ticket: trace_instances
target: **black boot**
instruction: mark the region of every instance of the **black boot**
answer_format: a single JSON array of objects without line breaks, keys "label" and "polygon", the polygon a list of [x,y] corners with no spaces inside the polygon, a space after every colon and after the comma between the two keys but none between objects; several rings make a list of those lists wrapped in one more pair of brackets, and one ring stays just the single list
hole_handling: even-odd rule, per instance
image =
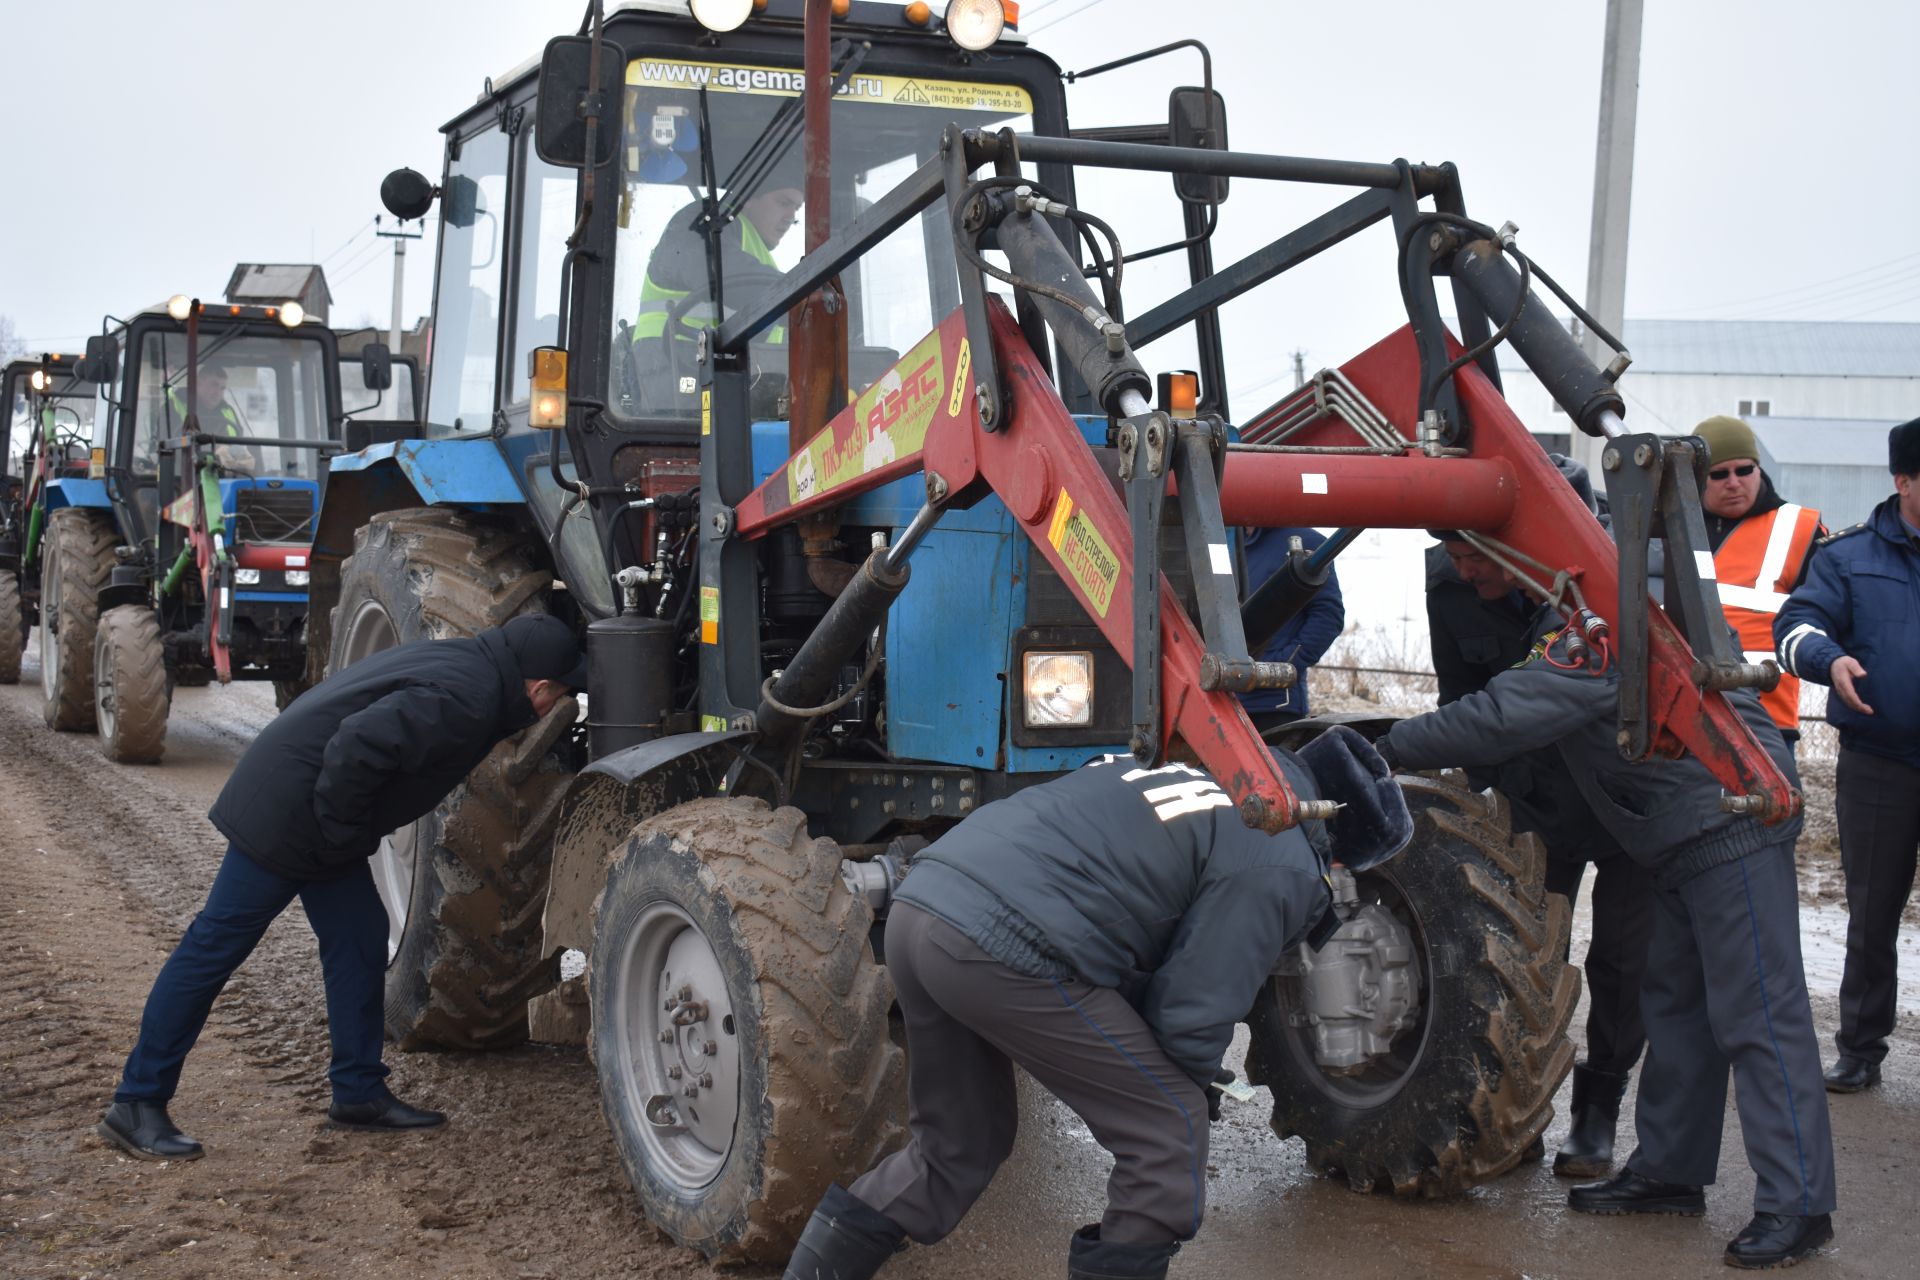
[{"label": "black boot", "polygon": [[784,1271],[783,1280],[870,1280],[896,1251],[905,1246],[905,1230],[837,1184],[830,1185],[806,1226]]},{"label": "black boot", "polygon": [[445,1113],[412,1107],[400,1101],[382,1085],[378,1098],[362,1103],[333,1103],[329,1109],[329,1127],[337,1129],[377,1131],[389,1131],[436,1128],[447,1122]]},{"label": "black boot", "polygon": [[1101,1240],[1099,1224],[1091,1224],[1077,1231],[1070,1243],[1068,1280],[1164,1280],[1172,1257],[1179,1249],[1178,1243],[1150,1246],[1121,1244]]},{"label": "black boot", "polygon": [[1793,1265],[1834,1238],[1830,1215],[1825,1214],[1809,1216],[1782,1215],[1757,1212],[1748,1225],[1727,1247],[1724,1258],[1727,1265],[1742,1269],[1768,1269]]},{"label": "black boot", "polygon": [[95,1129],[98,1134],[135,1157],[151,1160],[192,1160],[205,1154],[202,1145],[181,1132],[171,1121],[164,1103],[143,1101],[113,1103]]},{"label": "black boot", "polygon": [[1566,1177],[1605,1177],[1611,1170],[1619,1112],[1628,1080],[1627,1075],[1598,1071],[1584,1064],[1575,1064],[1571,1105],[1573,1121],[1567,1138],[1554,1157],[1554,1174]]},{"label": "black boot", "polygon": [[1575,1211],[1606,1215],[1635,1214],[1667,1214],[1695,1217],[1704,1215],[1704,1192],[1701,1186],[1666,1183],[1647,1178],[1628,1169],[1603,1182],[1578,1186],[1569,1191],[1568,1206]]}]

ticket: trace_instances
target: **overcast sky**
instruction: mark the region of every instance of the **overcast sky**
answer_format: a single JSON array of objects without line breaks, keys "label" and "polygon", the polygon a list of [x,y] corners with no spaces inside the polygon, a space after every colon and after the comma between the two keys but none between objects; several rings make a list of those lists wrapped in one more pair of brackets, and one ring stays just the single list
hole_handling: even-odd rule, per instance
[{"label": "overcast sky", "polygon": [[[336,325],[388,322],[391,251],[371,234],[381,176],[403,163],[439,175],[442,125],[499,75],[579,23],[576,0],[332,0],[302,6],[228,0],[105,0],[54,5],[5,0],[0,37],[9,53],[0,99],[10,161],[0,213],[0,307],[30,350],[77,347],[109,311],[123,314],[178,292],[217,295],[235,261],[324,262],[334,292]],[[1920,110],[1920,5],[1874,0],[1648,0],[1642,57],[1627,316],[1920,320],[1920,176],[1911,154]],[[1530,254],[1576,291],[1584,289],[1605,0],[1544,0],[1475,10],[1384,0],[1305,4],[1250,0],[1026,0],[1022,28],[1068,70],[1189,34],[1211,45],[1236,149],[1371,160],[1456,161],[1471,213],[1490,223],[1513,219]],[[1291,384],[1291,351],[1306,350],[1309,369],[1339,362],[1399,323],[1389,235],[1379,228],[1225,311],[1237,409]],[[1197,59],[1186,53],[1073,86],[1068,104],[1077,125],[1138,122],[1164,114],[1167,85],[1197,80]],[[1225,262],[1338,202],[1346,192],[1238,182],[1223,212],[1218,259]],[[1164,177],[1082,185],[1082,203],[1117,223],[1134,248],[1170,224],[1130,222],[1118,205],[1133,195],[1167,204]],[[432,235],[409,257],[408,318],[428,306]],[[1175,283],[1144,269],[1128,300],[1136,314]],[[1148,363],[1182,363],[1171,338]]]}]

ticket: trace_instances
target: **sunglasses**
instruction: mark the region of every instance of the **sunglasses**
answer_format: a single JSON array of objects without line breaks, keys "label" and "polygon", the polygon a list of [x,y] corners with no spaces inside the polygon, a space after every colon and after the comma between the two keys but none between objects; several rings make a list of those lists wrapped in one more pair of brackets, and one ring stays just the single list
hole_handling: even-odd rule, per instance
[{"label": "sunglasses", "polygon": [[1757,463],[1747,463],[1739,465],[1712,469],[1708,472],[1709,479],[1713,481],[1725,481],[1734,476],[1744,478],[1753,474],[1757,468]]}]

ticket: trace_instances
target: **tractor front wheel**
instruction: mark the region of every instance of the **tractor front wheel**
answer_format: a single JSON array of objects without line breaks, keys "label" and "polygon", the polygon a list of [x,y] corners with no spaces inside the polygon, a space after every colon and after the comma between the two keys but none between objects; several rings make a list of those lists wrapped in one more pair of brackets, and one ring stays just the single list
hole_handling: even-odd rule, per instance
[{"label": "tractor front wheel", "polygon": [[[1515,1167],[1552,1118],[1552,1097],[1573,1063],[1573,1048],[1566,1033],[1580,993],[1578,972],[1565,961],[1571,915],[1566,898],[1544,891],[1545,854],[1536,837],[1512,833],[1506,801],[1496,793],[1473,794],[1456,774],[1400,779],[1415,821],[1415,839],[1395,860],[1355,876],[1361,906],[1376,933],[1394,935],[1387,964],[1398,970],[1390,982],[1362,983],[1362,1000],[1414,996],[1385,1012],[1406,1015],[1371,1029],[1388,1042],[1384,1052],[1325,1068],[1317,1056],[1317,1026],[1348,1011],[1311,998],[1307,979],[1297,973],[1270,979],[1250,1018],[1249,1078],[1272,1089],[1274,1133],[1304,1138],[1310,1164],[1356,1188],[1427,1197],[1454,1195]],[[1332,939],[1318,963],[1353,962]],[[1372,949],[1363,938],[1352,945],[1356,956]]]},{"label": "tractor front wheel", "polygon": [[18,576],[11,570],[0,570],[0,684],[16,684],[20,677],[27,628],[20,593]]},{"label": "tractor front wheel", "polygon": [[108,758],[123,763],[156,763],[164,753],[170,694],[157,615],[145,605],[118,605],[99,618],[94,641],[93,666],[96,719],[101,749]]},{"label": "tractor front wheel", "polygon": [[678,1242],[721,1262],[783,1261],[830,1181],[848,1182],[905,1140],[904,1057],[888,1031],[893,987],[870,950],[871,907],[842,881],[838,845],[808,836],[804,814],[749,799],[704,799],[678,806],[639,824],[617,856],[597,909],[589,984],[594,1054],[604,1111],[628,1175],[649,1218]]},{"label": "tractor front wheel", "polygon": [[98,618],[98,592],[107,583],[114,561],[115,534],[109,522],[88,508],[65,507],[51,513],[42,561],[42,596],[39,642],[44,718],[55,730],[92,731],[95,725],[93,670],[94,636]]}]

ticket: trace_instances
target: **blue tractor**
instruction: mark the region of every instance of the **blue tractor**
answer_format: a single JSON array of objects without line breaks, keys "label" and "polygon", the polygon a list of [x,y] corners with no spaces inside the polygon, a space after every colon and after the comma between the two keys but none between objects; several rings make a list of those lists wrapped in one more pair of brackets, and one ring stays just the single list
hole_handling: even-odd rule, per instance
[{"label": "blue tractor", "polygon": [[[1499,396],[1493,339],[1511,336],[1589,432],[1618,434],[1620,397],[1555,324],[1514,324],[1531,294],[1511,238],[1467,218],[1452,167],[1301,159],[1226,151],[1226,106],[1209,81],[1172,90],[1165,121],[1088,131],[1069,128],[1062,69],[1009,29],[999,0],[955,0],[944,9],[804,0],[684,4],[642,0],[602,10],[449,122],[440,180],[399,169],[382,188],[395,216],[441,215],[424,426],[333,460],[313,546],[309,649],[336,669],[398,642],[463,634],[542,610],[582,628],[593,673],[583,724],[570,704],[500,748],[434,814],[385,841],[375,867],[391,923],[387,1026],[403,1047],[495,1047],[572,1027],[592,1040],[606,1115],[644,1211],[675,1239],[719,1259],[782,1258],[828,1180],[854,1175],[903,1137],[902,1063],[876,924],[917,850],[981,805],[1106,753],[1199,761],[1256,827],[1326,820],[1324,804],[1292,793],[1234,696],[1298,674],[1249,657],[1324,572],[1302,556],[1279,591],[1246,596],[1233,529],[1293,525],[1463,528],[1567,573],[1553,590],[1599,633],[1618,620],[1612,546]],[[1542,1132],[1571,1059],[1567,906],[1544,892],[1541,846],[1510,831],[1504,801],[1449,778],[1406,778],[1419,835],[1392,864],[1340,881],[1327,935],[1281,965],[1254,1010],[1250,1072],[1274,1094],[1274,1132],[1304,1138],[1313,1164],[1363,1187],[1423,1196],[1456,1192],[1513,1167]],[[1237,420],[1226,403],[1217,307],[1376,222],[1396,227],[1408,326],[1279,404]],[[1716,694],[1687,683],[1686,647],[1657,611],[1640,615],[1661,720],[1758,807],[1796,800]],[[1358,193],[1243,261],[1215,267],[1211,241],[1231,180],[1342,185]],[[1109,224],[1077,204],[1075,173],[1092,165],[1173,175],[1166,243],[1126,254]],[[1185,255],[1188,283],[1170,296],[1124,309],[1123,266],[1159,251]],[[1199,371],[1148,375],[1135,352],[1171,332],[1191,334]],[[1452,275],[1458,341],[1442,325],[1435,276]],[[561,981],[567,952],[585,955],[585,977]]]}]

